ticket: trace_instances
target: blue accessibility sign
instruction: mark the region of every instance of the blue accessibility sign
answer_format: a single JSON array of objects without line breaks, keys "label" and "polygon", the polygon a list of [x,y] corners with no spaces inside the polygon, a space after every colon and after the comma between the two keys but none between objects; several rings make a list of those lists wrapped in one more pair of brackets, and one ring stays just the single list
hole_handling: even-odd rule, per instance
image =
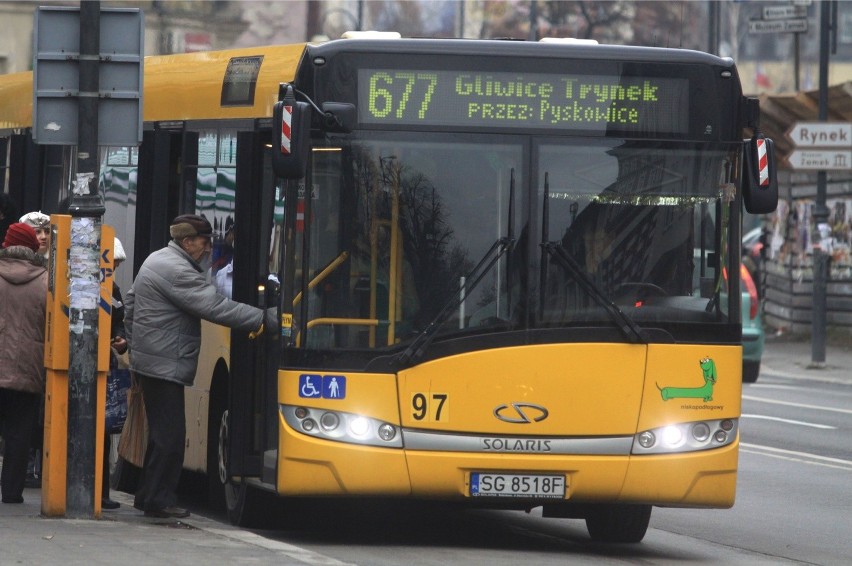
[{"label": "blue accessibility sign", "polygon": [[346,396],[346,377],[341,375],[300,374],[299,379],[299,397],[307,398],[344,399]]}]

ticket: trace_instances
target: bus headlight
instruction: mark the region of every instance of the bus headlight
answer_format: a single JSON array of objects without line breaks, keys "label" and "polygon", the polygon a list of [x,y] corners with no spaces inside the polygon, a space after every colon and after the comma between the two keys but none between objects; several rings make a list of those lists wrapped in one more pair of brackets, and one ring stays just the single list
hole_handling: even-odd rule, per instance
[{"label": "bus headlight", "polygon": [[349,427],[351,432],[356,436],[360,437],[365,435],[369,430],[369,421],[363,417],[358,416],[350,420]]},{"label": "bus headlight", "polygon": [[692,428],[692,435],[695,440],[699,442],[705,442],[709,437],[711,432],[710,428],[707,423],[701,422],[695,424]]},{"label": "bus headlight", "polygon": [[668,426],[663,429],[662,440],[665,445],[670,448],[676,448],[681,444],[684,438],[683,431],[677,426]]},{"label": "bus headlight", "polygon": [[327,431],[333,431],[338,427],[340,420],[337,414],[333,412],[327,412],[322,415],[320,422],[323,429]]},{"label": "bus headlight", "polygon": [[647,449],[653,447],[656,441],[655,435],[650,431],[644,431],[637,436],[637,441],[642,447]]},{"label": "bus headlight", "polygon": [[378,430],[379,437],[386,441],[391,441],[396,435],[396,427],[387,423],[383,423]]},{"label": "bus headlight", "polygon": [[737,437],[738,420],[734,419],[724,419],[720,420],[709,420],[684,423],[677,423],[653,429],[641,431],[635,435],[632,450],[633,455],[675,453],[697,451],[717,448],[731,444]]},{"label": "bus headlight", "polygon": [[403,441],[399,427],[387,422],[361,415],[325,409],[317,409],[300,406],[280,405],[280,411],[285,423],[293,430],[312,437],[341,442],[382,447],[403,448]]}]

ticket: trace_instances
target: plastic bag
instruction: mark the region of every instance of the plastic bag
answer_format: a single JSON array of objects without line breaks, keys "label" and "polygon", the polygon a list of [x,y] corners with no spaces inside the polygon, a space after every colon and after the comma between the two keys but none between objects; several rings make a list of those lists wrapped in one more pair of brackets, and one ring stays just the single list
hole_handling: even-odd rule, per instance
[{"label": "plastic bag", "polygon": [[108,434],[116,434],[121,432],[127,418],[128,404],[128,392],[131,386],[130,370],[126,361],[126,355],[118,355],[113,351],[110,357],[110,367],[107,376],[107,385],[105,419],[105,429]]}]

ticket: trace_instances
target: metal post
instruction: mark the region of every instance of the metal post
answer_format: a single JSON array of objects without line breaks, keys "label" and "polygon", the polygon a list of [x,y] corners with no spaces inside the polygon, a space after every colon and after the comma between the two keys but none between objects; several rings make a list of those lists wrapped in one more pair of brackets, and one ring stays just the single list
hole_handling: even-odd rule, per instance
[{"label": "metal post", "polygon": [[100,249],[101,217],[105,211],[102,197],[98,193],[98,130],[100,19],[100,1],[80,2],[80,37],[77,171],[73,185],[69,211],[72,217],[69,265],[70,277],[68,404],[68,438],[66,490],[66,516],[73,518],[93,518],[95,497],[98,330],[98,301],[100,297]]},{"label": "metal post", "polygon": [[720,33],[720,3],[716,0],[709,0],[708,5],[709,14],[708,21],[708,49],[709,53],[717,55],[719,54]]},{"label": "metal post", "polygon": [[798,32],[793,34],[794,36],[794,91],[798,93],[800,89],[800,76],[801,72],[800,55],[800,35],[802,35]]},{"label": "metal post", "polygon": [[[826,354],[826,299],[828,256],[820,247],[819,225],[827,222],[829,213],[826,203],[826,192],[827,178],[826,171],[819,171],[817,177],[817,192],[813,215],[814,226],[812,232],[813,269],[812,351],[811,367],[824,367]],[[831,2],[824,0],[821,3],[820,47],[819,108],[819,120],[825,122],[828,116],[828,75],[829,53],[829,34],[831,26]]]},{"label": "metal post", "polygon": [[529,41],[538,41],[538,9],[537,0],[530,0],[530,4],[529,6],[530,10],[529,19],[530,24],[529,31]]}]

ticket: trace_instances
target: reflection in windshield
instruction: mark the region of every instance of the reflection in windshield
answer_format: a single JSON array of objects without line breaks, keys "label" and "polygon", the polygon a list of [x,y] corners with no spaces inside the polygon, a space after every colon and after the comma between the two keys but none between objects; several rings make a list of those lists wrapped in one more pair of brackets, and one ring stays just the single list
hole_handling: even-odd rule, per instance
[{"label": "reflection in windshield", "polygon": [[[728,169],[726,153],[665,148],[647,150],[616,147],[611,144],[585,147],[545,146],[540,149],[540,165],[545,168],[550,186],[539,194],[548,201],[546,219],[550,236],[599,291],[624,309],[625,315],[637,321],[698,321],[707,317],[701,297],[717,276],[715,218],[722,196],[721,186]],[[546,326],[607,320],[607,315],[586,289],[565,271],[565,262],[543,257],[540,319]]]},{"label": "reflection in windshield", "polygon": [[[730,154],[723,148],[634,147],[616,140],[529,144],[527,137],[464,136],[371,134],[314,153],[310,191],[301,191],[296,224],[298,255],[307,249],[310,253],[293,261],[298,298],[293,312],[298,345],[308,348],[391,348],[414,352],[411,342],[518,329],[601,326],[621,328],[627,337],[641,341],[644,329],[662,327],[671,332],[674,324],[724,320],[728,304],[717,299],[707,311],[708,300],[717,293],[727,217],[724,185],[730,181]],[[465,279],[484,257],[496,258],[477,285]],[[513,240],[515,244],[494,257],[487,252],[503,238]],[[513,172],[517,190],[510,197]],[[544,178],[550,184],[545,203]]]},{"label": "reflection in windshield", "polygon": [[[506,258],[501,256],[476,286],[465,285],[465,278],[497,240],[509,233],[509,199],[512,174],[523,175],[521,145],[473,143],[432,143],[399,141],[355,143],[345,151],[314,154],[314,192],[312,196],[310,279],[344,251],[349,253],[346,261],[308,293],[307,319],[312,325],[304,343],[309,347],[379,347],[408,342],[423,331],[453,297],[459,298],[456,309],[442,317],[441,331],[463,331],[472,324],[485,325],[508,317]],[[355,179],[348,185],[343,179]]]}]

